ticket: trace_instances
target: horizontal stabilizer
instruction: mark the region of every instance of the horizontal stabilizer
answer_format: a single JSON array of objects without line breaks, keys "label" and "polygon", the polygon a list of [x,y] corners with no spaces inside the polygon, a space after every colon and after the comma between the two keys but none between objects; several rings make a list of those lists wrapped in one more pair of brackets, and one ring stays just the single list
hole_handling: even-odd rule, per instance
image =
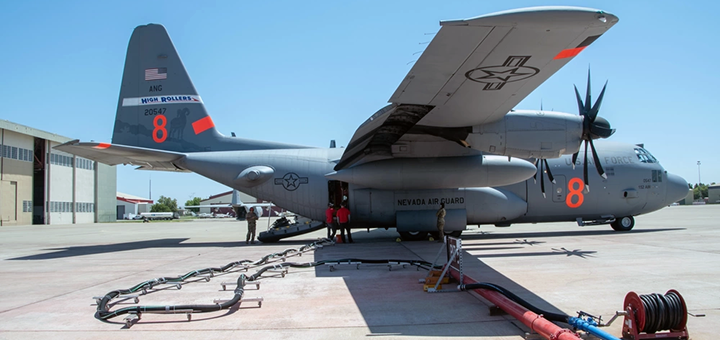
[{"label": "horizontal stabilizer", "polygon": [[185,157],[185,154],[171,151],[165,151],[122,145],[106,143],[86,142],[80,142],[77,140],[73,140],[55,147],[56,149],[99,162],[110,165],[127,164],[139,166],[143,170],[174,171],[178,171],[189,172],[189,171],[177,165],[177,161]]}]

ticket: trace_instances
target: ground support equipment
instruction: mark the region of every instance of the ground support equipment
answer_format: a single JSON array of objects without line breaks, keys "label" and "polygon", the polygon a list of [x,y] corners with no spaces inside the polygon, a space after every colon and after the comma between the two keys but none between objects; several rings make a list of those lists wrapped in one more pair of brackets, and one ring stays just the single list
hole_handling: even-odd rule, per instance
[{"label": "ground support equipment", "polygon": [[[418,283],[422,283],[425,291],[430,293],[441,292],[457,292],[457,290],[442,290],[442,284],[448,284],[450,279],[449,270],[454,269],[460,273],[460,280],[462,280],[462,239],[449,236],[445,236],[443,245],[438,252],[427,275],[424,279],[420,279]],[[443,253],[446,253],[447,261],[441,270],[435,270],[439,260]]]},{"label": "ground support equipment", "polygon": [[648,339],[674,339],[685,340],[689,339],[687,328],[687,307],[684,300],[678,291],[674,290],[670,290],[664,295],[659,294],[639,295],[634,292],[629,292],[626,296],[624,302],[625,317],[622,331],[624,338],[633,340]]},{"label": "ground support equipment", "polygon": [[[170,314],[185,314],[188,321],[192,321],[192,314],[219,311],[236,305],[240,306],[244,302],[256,302],[259,309],[265,299],[261,297],[247,298],[244,294],[248,287],[254,285],[257,291],[260,287],[260,279],[263,274],[275,272],[284,277],[290,267],[297,268],[309,268],[318,266],[329,265],[332,271],[335,265],[344,264],[354,264],[358,270],[360,265],[378,265],[387,266],[389,270],[399,267],[404,268],[410,265],[425,269],[432,269],[431,263],[422,260],[368,259],[358,259],[354,258],[326,261],[320,261],[305,263],[285,262],[286,257],[299,256],[306,251],[315,250],[334,243],[328,239],[322,239],[297,249],[288,249],[282,252],[270,254],[257,261],[244,260],[232,262],[225,266],[208,268],[192,271],[184,275],[176,277],[162,277],[146,281],[127,289],[114,290],[101,297],[94,297],[97,304],[96,318],[104,322],[122,315],[126,315],[124,319],[126,328],[129,328],[140,320],[143,313]],[[134,306],[111,310],[109,309],[119,302],[131,299],[138,303],[139,299],[136,293],[149,294],[166,288],[156,289],[160,285],[168,285],[180,289],[184,283],[194,282],[202,280],[207,281],[216,275],[228,274],[242,271],[236,282],[224,282],[220,283],[224,291],[229,286],[235,286],[233,299],[214,299],[212,305],[178,305],[156,306]],[[249,269],[260,267],[253,275],[245,274]]]},{"label": "ground support equipment", "polygon": [[[301,218],[297,221],[293,223],[290,223],[284,218],[278,220],[266,231],[260,232],[257,238],[260,241],[264,243],[273,243],[285,238],[296,236],[312,232],[326,227],[325,223],[321,221],[310,220],[305,218]],[[285,220],[285,223],[279,223],[277,222]]]}]

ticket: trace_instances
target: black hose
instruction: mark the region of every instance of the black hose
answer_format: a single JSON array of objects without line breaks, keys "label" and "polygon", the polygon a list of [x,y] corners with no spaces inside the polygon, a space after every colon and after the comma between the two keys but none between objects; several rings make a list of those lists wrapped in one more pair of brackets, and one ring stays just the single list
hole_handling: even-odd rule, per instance
[{"label": "black hose", "polygon": [[[114,311],[109,311],[108,305],[112,299],[124,294],[130,294],[142,291],[143,293],[157,285],[164,284],[180,284],[198,275],[221,273],[226,272],[238,266],[246,264],[257,266],[267,263],[273,258],[285,256],[290,253],[298,253],[315,247],[319,244],[326,242],[328,240],[322,240],[302,246],[300,249],[287,249],[281,252],[270,254],[265,256],[257,261],[247,260],[235,261],[221,267],[214,267],[195,270],[176,277],[162,277],[142,282],[128,289],[120,289],[109,292],[99,301],[95,317],[103,321],[123,314],[132,313],[139,313],[151,311],[167,311],[184,309],[196,312],[204,312],[215,311],[228,308],[236,303],[241,299],[244,292],[244,285],[246,281],[255,281],[261,274],[256,274],[249,277],[245,274],[241,274],[237,282],[238,285],[234,292],[235,294],[232,299],[222,304],[206,305],[186,305],[164,306],[139,306],[122,308]],[[262,272],[272,268],[273,266],[262,268]]]},{"label": "black hose", "polygon": [[683,325],[681,325],[685,312],[682,301],[676,293],[672,291],[665,295],[656,293],[647,295],[639,295],[645,311],[645,325],[641,331],[647,333],[655,333],[664,330],[681,329]]},{"label": "black hose", "polygon": [[229,308],[239,302],[242,298],[246,282],[256,281],[268,270],[287,267],[304,268],[319,266],[332,263],[354,262],[367,264],[404,263],[421,267],[432,268],[432,263],[420,260],[382,260],[349,258],[337,260],[324,260],[306,263],[283,262],[262,267],[254,274],[249,276],[243,273],[238,277],[236,290],[232,299],[220,304],[204,305],[179,305],[157,306],[138,306],[122,308],[111,312],[108,307],[111,300],[121,295],[133,293],[150,289],[157,285],[164,284],[180,284],[193,277],[204,274],[212,274],[226,272],[238,266],[246,264],[257,266],[266,264],[273,258],[285,256],[290,253],[300,253],[330,240],[324,239],[303,246],[298,249],[288,249],[284,251],[267,255],[257,261],[243,260],[229,263],[221,267],[213,267],[192,271],[178,277],[162,277],[142,282],[128,289],[120,289],[109,292],[99,301],[95,317],[102,321],[107,321],[112,318],[125,314],[132,313],[140,314],[144,312],[157,312],[183,310],[191,310],[195,313],[210,312]]},{"label": "black hose", "polygon": [[570,316],[566,314],[561,314],[549,312],[536,307],[513,293],[502,287],[491,283],[481,282],[476,283],[466,284],[458,286],[460,290],[486,289],[495,291],[501,294],[538,315],[543,315],[544,318],[551,321],[568,323]]}]

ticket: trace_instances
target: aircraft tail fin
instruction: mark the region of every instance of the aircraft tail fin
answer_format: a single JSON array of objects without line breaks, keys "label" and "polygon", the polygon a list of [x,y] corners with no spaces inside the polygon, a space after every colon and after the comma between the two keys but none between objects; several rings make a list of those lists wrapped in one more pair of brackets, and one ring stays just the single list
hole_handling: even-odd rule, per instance
[{"label": "aircraft tail fin", "polygon": [[136,27],[129,41],[122,81],[112,142],[117,144],[183,152],[188,151],[209,151],[224,137],[217,131],[180,58],[165,28],[161,25],[150,24]]}]

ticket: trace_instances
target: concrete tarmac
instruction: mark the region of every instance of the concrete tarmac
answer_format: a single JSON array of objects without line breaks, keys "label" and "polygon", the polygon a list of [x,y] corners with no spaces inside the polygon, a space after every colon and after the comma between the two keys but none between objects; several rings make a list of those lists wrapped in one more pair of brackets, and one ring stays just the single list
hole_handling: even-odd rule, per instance
[{"label": "concrete tarmac", "polygon": [[[270,244],[245,245],[246,223],[229,219],[182,222],[125,223],[0,227],[0,339],[52,338],[57,339],[159,339],[163,338],[350,339],[374,337],[393,339],[435,338],[526,339],[527,328],[508,315],[488,315],[490,303],[467,292],[425,293],[418,282],[426,271],[396,266],[390,270],[385,265],[337,266],[333,272],[326,266],[311,268],[291,268],[285,278],[278,275],[263,276],[260,290],[248,287],[244,297],[263,297],[262,308],[250,301],[226,311],[194,314],[189,322],[185,315],[144,314],[139,322],[128,329],[120,316],[103,323],[94,317],[96,307],[92,298],[157,277],[181,275],[196,269],[219,266],[244,259],[257,260],[265,255],[306,244],[326,235],[323,230]],[[675,206],[636,218],[635,229],[626,233],[615,232],[608,226],[579,227],[574,223],[527,224],[503,228],[473,226],[463,233],[464,272],[476,280],[499,284],[544,309],[575,315],[579,309],[607,319],[623,307],[624,296],[632,290],[640,294],[662,293],[675,288],[685,297],[690,313],[707,315],[700,318],[688,317],[688,330],[693,340],[716,339],[720,316],[720,205],[716,206]],[[433,261],[441,245],[435,242],[396,242],[397,234],[394,230],[361,230],[352,232],[356,243],[331,245],[286,261],[299,262],[348,258],[425,260]],[[219,283],[236,281],[238,271],[176,288],[158,289],[140,297],[139,305],[212,304],[212,300],[232,298],[232,286],[224,292]],[[620,337],[623,318],[604,330]],[[135,304],[131,300],[114,305],[113,310]],[[258,230],[266,228],[268,219],[258,220]],[[456,285],[448,284],[445,289],[454,289]]]}]

